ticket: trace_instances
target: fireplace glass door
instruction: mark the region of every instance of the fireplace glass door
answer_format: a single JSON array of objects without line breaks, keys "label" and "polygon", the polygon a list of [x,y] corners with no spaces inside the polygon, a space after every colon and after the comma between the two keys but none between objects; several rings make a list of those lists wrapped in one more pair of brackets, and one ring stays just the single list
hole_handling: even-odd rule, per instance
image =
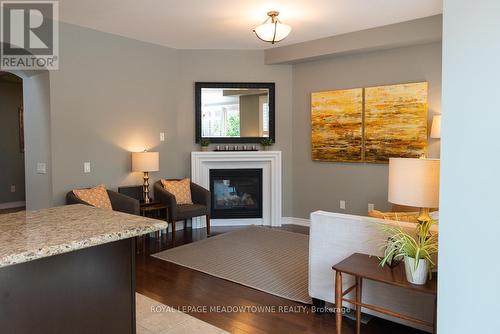
[{"label": "fireplace glass door", "polygon": [[216,219],[241,218],[262,218],[262,169],[210,169],[210,176],[211,206],[211,216]]}]

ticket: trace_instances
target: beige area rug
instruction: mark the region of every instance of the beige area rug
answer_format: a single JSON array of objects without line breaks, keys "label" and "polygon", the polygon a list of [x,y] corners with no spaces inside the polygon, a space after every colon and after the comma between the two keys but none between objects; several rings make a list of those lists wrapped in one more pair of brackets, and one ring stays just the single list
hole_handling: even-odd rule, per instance
[{"label": "beige area rug", "polygon": [[194,333],[213,334],[229,334],[229,333],[210,324],[158,302],[143,295],[136,293],[136,330],[137,334],[190,334]]},{"label": "beige area rug", "polygon": [[311,300],[308,294],[308,235],[261,227],[253,226],[248,228],[226,233],[210,238],[161,252],[152,256],[234,282],[294,301],[310,304]]}]

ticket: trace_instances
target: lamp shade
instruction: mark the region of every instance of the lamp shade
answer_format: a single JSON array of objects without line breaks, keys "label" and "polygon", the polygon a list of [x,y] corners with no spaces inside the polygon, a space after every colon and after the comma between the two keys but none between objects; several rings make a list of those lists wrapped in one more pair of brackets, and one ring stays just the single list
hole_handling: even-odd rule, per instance
[{"label": "lamp shade", "polygon": [[272,43],[278,42],[284,39],[289,35],[291,31],[291,26],[287,25],[280,22],[272,23],[273,22],[268,22],[258,26],[254,29],[255,33],[261,40]]},{"label": "lamp shade", "polygon": [[152,172],[159,171],[159,152],[150,152],[144,151],[146,152],[132,152],[132,171],[137,172]]},{"label": "lamp shade", "polygon": [[434,115],[433,117],[430,136],[432,138],[441,138],[440,131],[441,133],[441,115]]},{"label": "lamp shade", "polygon": [[258,26],[253,30],[257,37],[263,41],[272,43],[273,44],[282,40],[286,38],[290,34],[291,30],[290,26],[281,22],[277,17],[280,13],[276,11],[271,11],[267,13],[269,18],[262,24]]},{"label": "lamp shade", "polygon": [[424,208],[435,208],[439,207],[439,186],[440,160],[436,159],[420,159],[398,158],[391,158],[389,161],[389,175],[388,198],[389,202],[396,204]]}]

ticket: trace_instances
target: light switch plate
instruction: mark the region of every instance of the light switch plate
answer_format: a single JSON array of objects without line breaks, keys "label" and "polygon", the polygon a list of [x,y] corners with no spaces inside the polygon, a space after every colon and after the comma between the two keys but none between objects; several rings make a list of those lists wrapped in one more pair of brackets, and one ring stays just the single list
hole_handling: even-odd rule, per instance
[{"label": "light switch plate", "polygon": [[84,173],[90,173],[91,171],[91,166],[90,162],[84,162]]},{"label": "light switch plate", "polygon": [[346,201],[342,200],[340,202],[340,209],[346,209]]},{"label": "light switch plate", "polygon": [[369,212],[375,210],[375,205],[372,203],[368,203],[368,210]]},{"label": "light switch plate", "polygon": [[47,168],[46,163],[44,163],[38,162],[36,168],[36,172],[39,174],[46,174],[47,172]]},{"label": "light switch plate", "polygon": [[11,193],[15,193],[16,191],[16,185],[11,185],[10,188]]},{"label": "light switch plate", "polygon": [[165,141],[165,134],[166,133],[162,132],[160,134],[160,140],[161,142]]}]

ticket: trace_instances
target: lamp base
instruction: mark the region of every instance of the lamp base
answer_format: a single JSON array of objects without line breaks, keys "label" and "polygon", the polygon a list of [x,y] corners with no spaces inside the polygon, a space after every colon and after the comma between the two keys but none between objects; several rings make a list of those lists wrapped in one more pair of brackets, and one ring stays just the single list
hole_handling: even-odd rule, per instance
[{"label": "lamp base", "polygon": [[148,172],[144,172],[144,174],[143,181],[144,179],[143,186],[143,191],[144,203],[149,204],[147,203],[151,203],[151,199],[149,196],[149,174]]},{"label": "lamp base", "polygon": [[417,219],[420,223],[428,221],[432,219],[429,214],[430,210],[429,208],[420,208],[419,215]]}]

